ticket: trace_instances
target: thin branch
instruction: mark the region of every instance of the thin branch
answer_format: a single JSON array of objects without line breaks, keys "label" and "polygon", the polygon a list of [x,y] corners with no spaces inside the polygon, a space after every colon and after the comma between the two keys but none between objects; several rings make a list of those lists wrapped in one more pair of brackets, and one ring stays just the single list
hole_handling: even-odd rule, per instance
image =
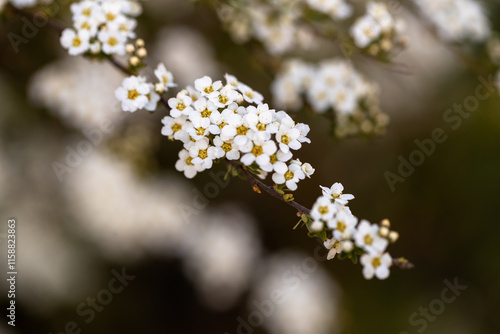
[{"label": "thin branch", "polygon": [[270,195],[284,202],[293,207],[297,210],[300,215],[305,214],[310,215],[310,210],[298,203],[294,201],[286,201],[283,196],[271,187],[267,185],[261,181],[248,171],[241,165],[233,161],[227,160],[227,163],[237,169],[241,174],[245,176],[250,183],[255,187],[266,192]]}]

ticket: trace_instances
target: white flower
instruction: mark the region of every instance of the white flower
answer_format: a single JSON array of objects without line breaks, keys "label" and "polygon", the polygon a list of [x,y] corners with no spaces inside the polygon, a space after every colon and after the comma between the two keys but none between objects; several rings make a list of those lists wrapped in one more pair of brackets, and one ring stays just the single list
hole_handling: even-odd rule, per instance
[{"label": "white flower", "polygon": [[203,138],[208,135],[209,131],[208,132],[208,128],[210,124],[210,119],[208,118],[200,117],[196,117],[192,115],[193,111],[191,111],[190,114],[189,119],[192,123],[192,127],[188,128],[187,131],[190,136],[195,140],[199,140]]},{"label": "white flower", "polygon": [[80,30],[76,33],[73,29],[67,28],[62,33],[60,40],[61,45],[65,48],[68,49],[68,53],[73,56],[82,54],[89,49],[89,42],[90,36],[88,30]]},{"label": "white flower", "polygon": [[207,96],[208,98],[213,97],[218,97],[219,93],[218,92],[222,87],[222,82],[220,81],[212,82],[212,80],[209,76],[205,76],[201,78],[196,80],[195,81],[195,89],[199,91],[199,93],[200,91],[202,96]]},{"label": "white flower", "polygon": [[231,85],[226,85],[220,90],[218,95],[209,95],[209,99],[219,108],[224,108],[229,105],[236,101],[237,101],[241,98],[241,94],[236,91]]},{"label": "white flower", "polygon": [[335,239],[342,240],[349,239],[353,236],[357,222],[357,218],[350,213],[350,211],[340,209],[337,213],[334,218],[328,221],[328,227],[333,228],[333,235]]},{"label": "white flower", "polygon": [[192,158],[187,150],[183,149],[179,152],[179,159],[176,163],[175,166],[176,170],[181,171],[179,172],[184,172],[185,177],[190,179],[194,177],[197,173],[198,172],[203,170],[203,168],[200,164],[196,165],[192,163],[193,158]]},{"label": "white flower", "polygon": [[381,280],[387,279],[390,273],[389,268],[392,264],[392,260],[391,256],[387,253],[383,254],[364,254],[360,257],[360,261],[363,266],[363,276],[367,279],[372,279],[374,275]]},{"label": "white flower", "polygon": [[168,71],[163,63],[159,63],[157,67],[154,72],[155,75],[159,81],[159,82],[163,84],[166,91],[167,89],[167,92],[169,88],[177,86],[174,82],[174,78],[171,72]]},{"label": "white flower", "polygon": [[132,112],[145,107],[150,101],[147,95],[151,93],[150,86],[146,83],[144,78],[140,77],[133,76],[126,78],[122,81],[122,86],[115,90],[115,95],[117,99],[121,101],[122,110]]},{"label": "white flower", "polygon": [[299,132],[300,134],[297,140],[302,143],[304,142],[309,143],[311,142],[309,138],[307,138],[308,132],[309,134],[310,129],[309,125],[302,123],[297,123],[295,127]]},{"label": "white flower", "polygon": [[286,184],[286,187],[294,192],[297,188],[297,183],[305,178],[305,176],[301,169],[301,167],[296,164],[290,164],[287,171],[285,173],[281,173],[275,172],[272,177],[273,181],[277,184]]},{"label": "white flower", "polygon": [[261,166],[260,166],[264,171],[269,172],[275,171],[276,172],[280,174],[284,174],[288,171],[288,167],[286,163],[288,161],[292,158],[292,153],[290,152],[285,153],[279,149],[276,153],[270,156],[270,160],[269,164]]},{"label": "white flower", "polygon": [[177,94],[176,98],[171,98],[168,100],[168,104],[171,109],[170,112],[170,116],[174,117],[174,118],[178,117],[182,115],[189,115],[189,114],[192,109],[191,105],[192,101],[191,97],[187,96],[186,94],[181,91]]},{"label": "white flower", "polygon": [[340,183],[335,183],[330,187],[332,188],[323,187],[325,186],[320,186],[320,187],[323,191],[324,196],[329,196],[333,199],[338,203],[343,205],[347,205],[348,201],[354,199],[354,196],[351,194],[342,194],[342,193],[344,189],[343,185]]},{"label": "white flower", "polygon": [[251,88],[243,83],[238,83],[237,88],[241,93],[243,97],[244,100],[249,103],[262,104],[263,102],[263,97],[259,92],[255,91]]},{"label": "white flower", "polygon": [[248,166],[255,162],[260,166],[267,166],[270,162],[270,156],[274,154],[277,150],[277,147],[274,141],[262,141],[259,140],[255,141],[249,141],[244,145],[239,147],[241,152],[246,153],[242,156],[241,161],[244,164]]},{"label": "white flower", "polygon": [[383,31],[388,31],[392,29],[394,25],[394,21],[392,16],[389,12],[385,3],[373,2],[368,2],[367,5],[367,13],[373,17],[379,24]]},{"label": "white flower", "polygon": [[329,251],[327,256],[327,260],[330,260],[334,258],[336,254],[341,252],[342,250],[342,243],[334,238],[330,238],[332,239],[327,239],[324,243],[325,248],[330,250]]},{"label": "white flower", "polygon": [[128,38],[135,38],[136,36],[135,32],[134,31],[137,25],[137,21],[134,19],[127,18],[126,16],[120,15],[119,15],[111,22],[107,23],[107,26],[109,30],[113,30],[121,32],[122,34]]},{"label": "white flower", "polygon": [[364,249],[369,253],[376,254],[384,252],[388,244],[387,239],[381,238],[378,234],[379,226],[375,224],[371,224],[365,220],[361,220],[361,221],[355,233],[354,239],[357,246]]},{"label": "white flower", "polygon": [[315,170],[309,163],[304,163],[303,165],[302,163],[301,169],[308,178],[309,178],[314,174]]},{"label": "white flower", "polygon": [[110,54],[125,55],[125,50],[126,36],[123,32],[112,30],[101,30],[98,34],[98,38],[102,45],[102,51],[106,54]]},{"label": "white flower", "polygon": [[220,158],[224,156],[229,160],[236,160],[240,159],[240,152],[238,147],[232,140],[224,141],[219,137],[221,136],[216,136],[213,141],[216,149],[215,154],[216,158]]},{"label": "white flower", "polygon": [[370,15],[366,15],[357,19],[354,24],[351,28],[351,34],[354,39],[355,44],[360,48],[365,48],[379,37],[382,31],[380,24]]},{"label": "white flower", "polygon": [[203,138],[197,141],[196,141],[194,145],[189,149],[189,155],[193,158],[192,163],[196,165],[201,165],[205,169],[209,169],[213,166],[213,161],[216,157],[215,156],[215,148],[209,146],[209,138]]},{"label": "white flower", "polygon": [[152,85],[151,83],[148,84],[149,88],[149,93],[146,95],[148,99],[148,103],[143,108],[149,111],[153,111],[157,109],[158,103],[160,99],[160,96],[155,92],[153,83]]},{"label": "white flower", "polygon": [[291,149],[295,150],[300,149],[302,145],[298,140],[300,136],[300,131],[294,127],[290,127],[286,124],[281,123],[279,130],[276,134],[276,139],[279,143],[279,147],[283,152],[287,152]]},{"label": "white flower", "polygon": [[320,220],[327,221],[333,218],[334,214],[338,211],[336,207],[329,196],[322,196],[317,199],[312,207],[311,212],[311,217],[315,220]]},{"label": "white flower", "polygon": [[169,116],[165,116],[162,120],[163,126],[161,131],[162,135],[170,137],[177,140],[183,141],[189,140],[189,136],[185,128],[185,124],[187,123],[187,118],[184,116],[180,116],[176,118],[173,118]]}]

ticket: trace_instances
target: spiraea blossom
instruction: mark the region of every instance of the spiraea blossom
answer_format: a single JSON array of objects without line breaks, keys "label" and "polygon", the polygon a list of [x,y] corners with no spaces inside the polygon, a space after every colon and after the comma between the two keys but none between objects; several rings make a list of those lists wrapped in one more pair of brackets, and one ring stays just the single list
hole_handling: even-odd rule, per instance
[{"label": "spiraea blossom", "polygon": [[379,87],[368,81],[359,73],[355,70],[351,62],[339,59],[324,60],[317,65],[310,64],[298,59],[291,59],[286,62],[272,85],[272,90],[275,102],[278,106],[293,110],[299,109],[302,105],[302,96],[304,95],[312,109],[318,113],[325,113],[329,110],[333,110],[335,117],[334,127],[336,136],[343,137],[359,134],[378,135],[383,133],[388,123],[388,116],[381,112],[379,105]]},{"label": "spiraea blossom", "polygon": [[491,32],[490,24],[483,7],[479,1],[471,0],[456,0],[452,1],[446,0],[413,0],[421,12],[437,29],[439,36],[443,39],[450,42],[464,42],[468,41],[477,42],[483,42],[490,36]]},{"label": "spiraea blossom", "polygon": [[[272,179],[276,184],[293,191],[297,189],[297,182],[314,173],[314,168],[308,163],[303,164],[298,160],[292,160],[293,152],[299,149],[304,142],[311,142],[307,137],[310,128],[305,124],[297,123],[284,111],[277,111],[262,103],[262,95],[239,81],[233,75],[226,75],[225,84],[220,80],[214,80],[207,76],[195,80],[194,87],[189,86],[168,100],[170,115],[164,117],[162,134],[173,140],[178,140],[184,142],[184,147],[179,154],[179,159],[175,167],[188,178],[192,178],[199,172],[211,168],[213,163],[223,159],[237,161],[262,176],[272,172]],[[130,89],[125,87],[119,88],[117,93],[126,107],[130,104],[127,91],[137,89],[133,85]]]},{"label": "spiraea blossom", "polygon": [[125,46],[128,39],[135,38],[134,30],[137,24],[136,20],[131,16],[136,16],[140,14],[142,10],[141,6],[137,1],[119,0],[114,0],[110,1],[100,0],[93,1],[87,0],[82,1],[71,4],[73,27],[65,29],[62,34],[60,41],[62,46],[66,49],[70,55],[78,55],[86,53],[94,54],[117,55],[125,55]]},{"label": "spiraea blossom", "polygon": [[350,30],[350,33],[356,46],[361,49],[368,48],[369,52],[375,55],[380,54],[387,54],[396,47],[405,45],[405,40],[402,35],[403,23],[392,16],[385,3],[377,2],[368,2],[366,6],[366,14],[356,19]]},{"label": "spiraea blossom", "polygon": [[[358,218],[353,215],[347,204],[355,196],[348,194],[342,194],[344,188],[341,183],[336,183],[329,188],[320,186],[324,194],[315,201],[306,224],[310,231],[323,238],[325,247],[329,250],[327,260],[333,259],[338,253],[343,258],[347,257],[356,262],[359,255],[363,270],[363,274],[366,279],[370,279],[374,276],[382,280],[389,276],[389,268],[392,264],[392,258],[386,251],[389,241],[395,242],[397,238],[397,233],[389,230],[389,223],[386,219],[380,225],[372,224],[363,219],[358,225]],[[326,236],[330,234],[330,239]]]},{"label": "spiraea blossom", "polygon": [[219,16],[234,39],[238,42],[246,42],[253,37],[261,42],[270,54],[279,55],[299,49],[307,50],[319,46],[319,39],[314,30],[307,22],[308,13],[314,11],[320,14],[325,15],[336,21],[347,19],[352,15],[352,7],[346,0],[308,0],[304,1],[286,0],[267,1],[251,0],[232,5],[221,6],[219,10]]}]

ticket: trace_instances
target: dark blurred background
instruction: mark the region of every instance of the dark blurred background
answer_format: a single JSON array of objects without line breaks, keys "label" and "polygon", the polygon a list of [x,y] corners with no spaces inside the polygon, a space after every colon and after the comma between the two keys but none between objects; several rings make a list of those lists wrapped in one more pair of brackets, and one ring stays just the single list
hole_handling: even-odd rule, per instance
[{"label": "dark blurred background", "polygon": [[[180,145],[160,135],[164,110],[123,115],[118,111],[108,113],[116,126],[60,183],[53,170],[53,161],[64,161],[68,146],[75,147],[84,138],[82,130],[95,129],[94,114],[99,114],[98,106],[113,106],[113,96],[75,117],[68,106],[96,98],[91,82],[107,82],[111,93],[122,79],[109,64],[79,63],[67,59],[55,33],[44,28],[15,54],[6,36],[23,28],[19,18],[3,17],[0,27],[0,180],[2,255],[6,250],[6,220],[14,216],[18,221],[18,272],[15,328],[8,325],[4,314],[0,333],[64,333],[68,322],[74,321],[82,333],[238,333],[238,317],[248,320],[253,301],[266,299],[266,287],[277,283],[268,277],[280,276],[280,255],[283,263],[297,263],[313,255],[318,242],[307,237],[306,229],[291,229],[298,222],[294,209],[265,195],[255,194],[247,182],[234,179],[194,217],[194,222],[186,225],[179,214],[179,203],[191,203],[196,191],[213,181],[207,171],[188,181],[174,167]],[[413,19],[410,11],[403,12],[409,21],[410,47],[398,57],[398,62],[406,64],[412,73],[402,74],[372,62],[355,62],[370,79],[381,83],[382,106],[392,119],[385,136],[374,139],[332,140],[325,117],[303,110],[292,117],[311,125],[310,143],[296,155],[316,168],[314,177],[301,183],[295,197],[301,203],[310,207],[320,193],[319,184],[326,186],[342,181],[346,192],[356,195],[350,206],[355,215],[375,223],[388,217],[401,239],[389,249],[393,256],[406,256],[416,267],[406,272],[394,267],[386,281],[365,281],[359,264],[336,260],[318,262],[319,269],[306,278],[277,312],[264,320],[265,326],[243,329],[243,333],[485,333],[499,333],[500,286],[498,205],[500,184],[500,101],[496,93],[486,100],[455,130],[442,118],[445,111],[474,93],[479,84],[478,73],[461,62],[455,50],[445,47]],[[161,59],[175,75],[183,60],[187,69],[179,69],[187,82],[206,73],[220,77],[227,71],[265,95],[267,102],[272,101],[269,89],[273,75],[260,66],[252,46],[235,44],[219,25],[216,15],[205,6],[194,6],[182,1],[144,2],[144,13],[139,18],[138,36],[143,36],[150,51],[151,66]],[[443,128],[448,138],[392,192],[383,173],[397,173],[400,155],[406,159],[417,147],[414,141],[430,138],[434,128]],[[88,323],[76,312],[79,305],[108,287],[113,271],[123,270],[136,277]],[[446,280],[467,286],[454,302],[439,304]],[[411,316],[431,306],[440,311],[423,322],[411,322]],[[492,23],[498,22],[498,3],[487,2]],[[4,312],[8,304],[5,278],[0,299]],[[61,93],[52,104],[35,96]],[[69,23],[67,7],[58,18]],[[174,53],[179,49],[194,53],[185,57]],[[78,102],[72,94],[88,94]],[[412,320],[426,319],[421,313]],[[214,171],[225,171],[221,163]],[[310,328],[300,331],[303,322]]]}]

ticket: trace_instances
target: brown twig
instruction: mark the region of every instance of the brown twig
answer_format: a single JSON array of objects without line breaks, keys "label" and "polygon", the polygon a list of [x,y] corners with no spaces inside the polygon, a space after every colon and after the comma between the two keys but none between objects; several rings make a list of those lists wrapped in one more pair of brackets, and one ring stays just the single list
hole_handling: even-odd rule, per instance
[{"label": "brown twig", "polygon": [[311,210],[294,201],[286,201],[283,196],[271,187],[262,182],[240,164],[233,161],[227,160],[228,164],[238,170],[242,175],[246,177],[249,182],[255,187],[266,192],[270,195],[284,202],[293,207],[297,210],[300,215],[305,214],[309,215]]}]

